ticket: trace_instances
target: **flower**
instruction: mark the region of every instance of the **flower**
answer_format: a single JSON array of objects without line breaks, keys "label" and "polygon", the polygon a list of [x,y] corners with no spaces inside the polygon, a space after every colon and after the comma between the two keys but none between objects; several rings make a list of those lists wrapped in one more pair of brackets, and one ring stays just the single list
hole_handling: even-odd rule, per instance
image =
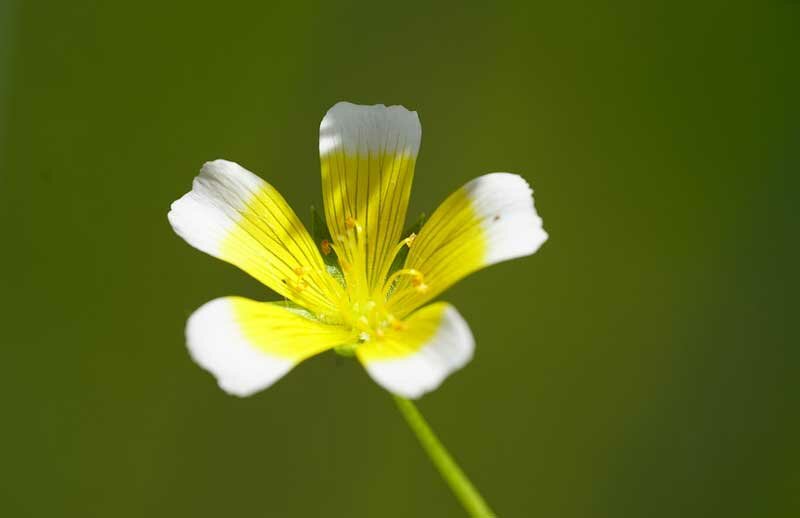
[{"label": "flower", "polygon": [[465,365],[473,356],[474,342],[469,326],[451,304],[440,302],[425,305],[464,276],[490,264],[534,253],[547,238],[533,204],[532,191],[521,177],[507,173],[492,173],[474,179],[450,195],[415,234],[402,235],[421,135],[419,116],[401,106],[362,106],[341,102],[332,107],[321,121],[319,142],[325,219],[328,232],[316,241],[275,188],[236,163],[218,159],[204,164],[190,191],[172,204],[168,219],[176,233],[194,247],[239,267],[287,300],[280,302],[260,302],[238,297],[218,298],[200,307],[188,320],[186,334],[192,359],[215,376],[222,390],[243,397],[268,387],[304,359],[330,349],[356,356],[376,382],[396,395],[414,399],[437,387],[449,374]]}]

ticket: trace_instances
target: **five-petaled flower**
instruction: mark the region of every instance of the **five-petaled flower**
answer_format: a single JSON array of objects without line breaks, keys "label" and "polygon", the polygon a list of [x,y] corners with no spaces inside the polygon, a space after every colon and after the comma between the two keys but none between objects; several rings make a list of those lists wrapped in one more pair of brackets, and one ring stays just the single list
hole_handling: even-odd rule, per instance
[{"label": "five-petaled flower", "polygon": [[172,204],[168,217],[175,231],[192,246],[235,265],[287,299],[282,302],[260,302],[238,297],[219,298],[204,305],[189,318],[186,331],[189,351],[196,362],[213,374],[224,391],[244,397],[269,386],[301,361],[329,349],[353,353],[376,382],[396,395],[415,398],[437,387],[447,375],[465,365],[472,357],[475,342],[465,321],[452,305],[442,302],[424,305],[463,277],[489,264],[534,253],[548,237],[534,208],[531,189],[521,177],[507,173],[491,173],[472,180],[450,195],[415,234],[403,235],[406,213],[421,136],[418,115],[400,106],[362,106],[341,102],[331,108],[321,122],[319,144],[327,237],[316,242],[276,189],[236,163],[220,160],[206,163],[194,181],[191,191]]}]

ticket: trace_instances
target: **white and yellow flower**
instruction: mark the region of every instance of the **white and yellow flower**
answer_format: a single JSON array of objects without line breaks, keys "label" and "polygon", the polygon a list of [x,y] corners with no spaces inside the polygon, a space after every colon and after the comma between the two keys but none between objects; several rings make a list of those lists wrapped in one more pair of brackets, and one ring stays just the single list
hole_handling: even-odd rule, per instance
[{"label": "white and yellow flower", "polygon": [[172,204],[168,217],[173,229],[192,246],[235,265],[287,299],[281,302],[259,302],[237,297],[220,298],[203,305],[189,319],[186,330],[189,352],[198,364],[212,373],[226,392],[244,397],[269,386],[304,359],[329,349],[355,354],[375,381],[394,394],[413,399],[437,387],[451,372],[465,365],[473,356],[474,342],[468,325],[452,305],[443,302],[427,303],[463,277],[493,263],[534,253],[547,238],[533,204],[532,191],[521,177],[507,173],[491,173],[472,180],[448,197],[416,234],[402,235],[421,136],[419,117],[401,106],[362,106],[341,102],[331,108],[321,122],[319,143],[327,236],[316,242],[276,189],[236,163],[220,160],[206,163],[194,181],[191,191]]}]

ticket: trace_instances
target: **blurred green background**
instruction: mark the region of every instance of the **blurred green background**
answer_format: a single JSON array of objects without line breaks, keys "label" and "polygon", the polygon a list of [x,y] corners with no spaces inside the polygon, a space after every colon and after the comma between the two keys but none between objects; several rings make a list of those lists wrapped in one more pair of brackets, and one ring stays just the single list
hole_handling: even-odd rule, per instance
[{"label": "blurred green background", "polygon": [[0,512],[3,516],[273,516],[422,517],[459,516],[461,510],[425,457],[388,397],[356,363],[328,354],[307,361],[274,387],[250,399],[229,398],[186,354],[182,329],[190,312],[213,297],[235,294],[265,300],[276,297],[239,270],[194,250],[172,233],[165,217],[170,203],[184,193],[203,161],[221,157],[240,162],[275,185],[303,217],[320,199],[317,129],[324,112],[338,100],[405,105],[419,112],[424,130],[410,215],[430,210],[457,186],[482,173],[500,170],[520,173],[532,183],[550,239],[537,255],[481,271],[444,294],[468,320],[479,344],[474,362],[420,402],[420,408],[501,517],[618,517],[797,516],[800,510],[796,259],[798,181],[800,5],[794,1],[516,4],[456,5],[307,2],[121,3],[0,0],[0,208],[5,245],[0,260],[2,270],[3,412]]}]

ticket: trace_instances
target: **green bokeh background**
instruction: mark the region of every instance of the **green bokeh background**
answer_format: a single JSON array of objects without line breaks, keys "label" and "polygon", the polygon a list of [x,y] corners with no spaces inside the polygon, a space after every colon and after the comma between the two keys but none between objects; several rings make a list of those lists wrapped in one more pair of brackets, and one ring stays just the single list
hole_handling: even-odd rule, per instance
[{"label": "green bokeh background", "polygon": [[172,233],[165,216],[170,203],[184,193],[203,161],[221,157],[240,162],[276,186],[302,216],[321,199],[317,147],[318,121],[334,102],[402,104],[419,112],[424,130],[410,213],[430,210],[457,186],[482,173],[506,169],[529,179],[551,238],[537,254],[477,273],[444,294],[468,320],[479,344],[473,362],[420,402],[420,408],[498,513],[505,517],[797,516],[800,511],[796,260],[798,180],[800,5],[794,1],[510,4],[482,6],[397,3],[107,3],[0,0],[0,207],[3,233],[2,282],[3,407],[0,512],[3,516],[256,516],[457,517],[461,510],[425,457],[388,397],[355,363],[328,353],[305,362],[272,388],[248,400],[226,396],[185,352],[183,330],[187,315],[210,298],[234,294],[268,300],[276,297],[239,270],[192,249]]}]

